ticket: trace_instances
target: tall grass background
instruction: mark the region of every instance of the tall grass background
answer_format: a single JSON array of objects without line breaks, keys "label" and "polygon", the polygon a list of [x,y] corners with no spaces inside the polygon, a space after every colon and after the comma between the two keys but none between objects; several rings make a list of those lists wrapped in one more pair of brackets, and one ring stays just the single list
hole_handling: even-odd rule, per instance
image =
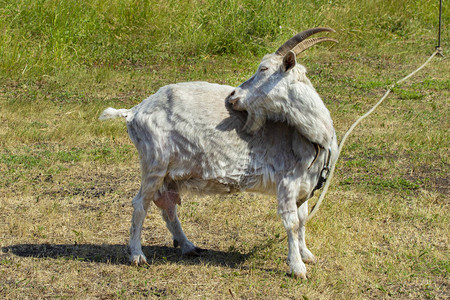
[{"label": "tall grass background", "polygon": [[436,32],[438,1],[420,0],[415,1],[363,0],[338,1],[328,0],[305,1],[207,0],[178,1],[174,0],[112,0],[108,1],[92,0],[0,0],[0,76],[4,78],[35,80],[44,75],[50,76],[70,73],[70,70],[102,66],[147,65],[164,60],[178,60],[216,55],[258,56],[272,51],[275,47],[300,30],[316,26],[329,26],[339,31],[340,47],[350,49],[354,47],[363,52],[384,53],[378,46],[393,44],[400,40],[420,46],[429,42],[419,39],[425,33]]}]

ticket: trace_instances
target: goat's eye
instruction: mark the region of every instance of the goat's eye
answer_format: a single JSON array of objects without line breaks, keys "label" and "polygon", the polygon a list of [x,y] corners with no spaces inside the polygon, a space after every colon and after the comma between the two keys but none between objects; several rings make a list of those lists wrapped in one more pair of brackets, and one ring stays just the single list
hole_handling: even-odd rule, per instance
[{"label": "goat's eye", "polygon": [[262,66],[261,68],[260,66],[260,71],[263,72],[269,69],[267,68],[269,67]]}]

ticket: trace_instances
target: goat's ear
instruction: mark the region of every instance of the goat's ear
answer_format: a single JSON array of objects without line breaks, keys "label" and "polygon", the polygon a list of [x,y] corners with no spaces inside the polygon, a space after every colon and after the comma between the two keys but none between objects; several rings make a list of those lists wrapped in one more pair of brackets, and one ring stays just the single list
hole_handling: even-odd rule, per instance
[{"label": "goat's ear", "polygon": [[283,63],[284,71],[286,72],[295,67],[296,63],[296,56],[294,52],[293,51],[289,51],[283,58]]}]

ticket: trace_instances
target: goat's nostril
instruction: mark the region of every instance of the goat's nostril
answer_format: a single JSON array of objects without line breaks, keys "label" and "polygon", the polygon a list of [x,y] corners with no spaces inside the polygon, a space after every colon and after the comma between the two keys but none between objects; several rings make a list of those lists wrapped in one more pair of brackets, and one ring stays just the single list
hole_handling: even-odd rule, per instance
[{"label": "goat's nostril", "polygon": [[236,96],[236,90],[233,90],[228,97],[228,102],[232,105],[234,106],[240,99],[240,97],[238,96]]},{"label": "goat's nostril", "polygon": [[230,98],[229,101],[232,105],[235,105],[236,103],[239,99],[238,97],[234,98]]}]

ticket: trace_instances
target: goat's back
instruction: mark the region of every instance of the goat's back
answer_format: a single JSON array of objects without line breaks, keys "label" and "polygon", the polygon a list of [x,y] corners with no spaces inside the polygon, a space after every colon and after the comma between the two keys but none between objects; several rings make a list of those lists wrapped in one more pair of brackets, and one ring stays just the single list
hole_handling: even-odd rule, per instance
[{"label": "goat's back", "polygon": [[[228,95],[233,91],[233,87],[203,82],[189,82],[170,85],[163,87],[159,91],[131,109],[132,114],[127,118],[128,132],[140,154],[143,172],[166,172],[162,176],[191,188],[216,190],[218,192],[227,192],[235,190],[257,190],[263,192],[275,192],[277,176],[281,176],[298,168],[306,169],[307,161],[312,160],[315,154],[314,147],[291,127],[284,123],[268,122],[257,134],[249,135],[242,130],[246,120],[247,112],[239,112],[226,108],[225,101]],[[318,175],[311,172],[312,177]]]}]

